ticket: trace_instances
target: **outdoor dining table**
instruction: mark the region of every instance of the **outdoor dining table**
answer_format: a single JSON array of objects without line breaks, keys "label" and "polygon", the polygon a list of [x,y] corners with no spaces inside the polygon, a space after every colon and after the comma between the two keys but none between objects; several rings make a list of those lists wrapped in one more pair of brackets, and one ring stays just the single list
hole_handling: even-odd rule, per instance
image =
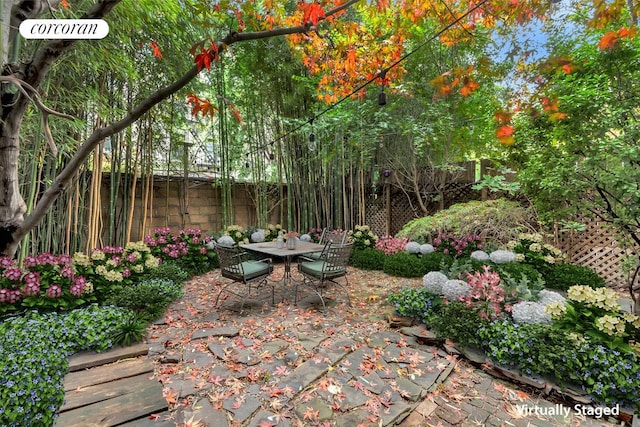
[{"label": "outdoor dining table", "polygon": [[283,258],[284,268],[284,272],[283,276],[280,280],[286,285],[290,285],[292,280],[291,269],[291,264],[294,258],[294,257],[316,252],[320,252],[324,249],[324,245],[311,242],[302,241],[298,240],[294,249],[288,249],[286,246],[278,249],[276,241],[258,243],[242,244],[239,246],[245,250],[269,255],[275,257]]}]

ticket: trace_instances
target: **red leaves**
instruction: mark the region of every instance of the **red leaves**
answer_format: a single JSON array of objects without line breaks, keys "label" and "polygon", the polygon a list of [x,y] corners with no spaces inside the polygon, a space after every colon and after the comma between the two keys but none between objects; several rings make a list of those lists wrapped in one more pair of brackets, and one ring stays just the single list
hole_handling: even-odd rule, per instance
[{"label": "red leaves", "polygon": [[609,31],[604,34],[598,43],[599,48],[603,51],[608,50],[613,50],[616,46],[619,40],[623,38],[631,38],[635,37],[636,33],[634,28],[629,29],[624,27],[616,31]]},{"label": "red leaves", "polygon": [[512,113],[503,111],[497,111],[494,116],[494,120],[497,124],[499,126],[495,133],[495,134],[501,145],[505,146],[509,146],[513,145],[515,141],[514,136],[515,130],[513,126],[511,125]]},{"label": "red leaves", "polygon": [[541,102],[544,112],[549,115],[549,120],[553,121],[553,122],[567,118],[566,117],[566,113],[559,111],[559,104],[557,98],[551,99],[547,97],[542,97]]},{"label": "red leaves", "polygon": [[310,22],[313,26],[317,26],[318,21],[325,18],[325,13],[323,9],[320,4],[315,1],[311,3],[302,3],[298,6],[303,12],[303,24],[306,24]]},{"label": "red leaves", "polygon": [[209,39],[210,43],[209,47],[205,47],[204,41],[196,44],[190,49],[190,53],[194,56],[194,61],[198,67],[198,72],[205,68],[210,71],[211,64],[214,60],[219,59],[219,48],[217,43],[213,39]]},{"label": "red leaves", "polygon": [[63,0],[60,2],[60,6],[66,9],[66,10],[70,10],[70,6],[67,0]]},{"label": "red leaves", "polygon": [[162,59],[162,55],[163,56],[159,46],[157,42],[154,39],[149,45],[152,50],[154,56],[159,59]]},{"label": "red leaves", "polygon": [[474,67],[471,65],[465,69],[459,68],[445,72],[433,79],[429,83],[438,90],[436,96],[447,96],[453,94],[455,89],[459,87],[459,91],[460,95],[466,98],[472,94],[479,88],[479,84],[469,75],[474,71]]},{"label": "red leaves", "polygon": [[187,103],[192,105],[191,115],[197,116],[200,113],[203,117],[208,116],[213,117],[218,110],[218,108],[212,104],[210,100],[198,98],[195,94],[192,93],[187,95]]}]

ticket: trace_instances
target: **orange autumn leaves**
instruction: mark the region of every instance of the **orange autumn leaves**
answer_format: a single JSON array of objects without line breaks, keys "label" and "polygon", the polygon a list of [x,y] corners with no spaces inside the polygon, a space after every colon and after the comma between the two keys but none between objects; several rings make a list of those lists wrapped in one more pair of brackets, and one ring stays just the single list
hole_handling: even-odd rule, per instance
[{"label": "orange autumn leaves", "polygon": [[464,97],[468,97],[478,89],[479,85],[476,81],[472,79],[471,75],[475,68],[471,65],[465,69],[459,68],[441,74],[429,82],[436,90],[436,97],[443,97],[451,95],[456,92]]},{"label": "orange autumn leaves", "polygon": [[[508,147],[513,145],[515,142],[515,127],[513,123],[513,116],[521,110],[516,108],[515,112],[501,111],[496,112],[493,119],[497,127],[495,135],[501,145]],[[548,97],[546,96],[541,98],[539,102],[543,112],[550,121],[554,122],[565,119],[567,115],[566,113],[561,111],[559,105],[559,100],[555,97]],[[532,116],[537,114],[535,107],[531,111]]]},{"label": "orange autumn leaves", "polygon": [[635,37],[637,32],[635,27],[628,28],[624,28],[624,27],[616,31],[609,31],[604,34],[600,40],[598,44],[600,50],[604,51],[609,50],[613,50],[617,45],[620,39],[627,38],[631,38]]}]

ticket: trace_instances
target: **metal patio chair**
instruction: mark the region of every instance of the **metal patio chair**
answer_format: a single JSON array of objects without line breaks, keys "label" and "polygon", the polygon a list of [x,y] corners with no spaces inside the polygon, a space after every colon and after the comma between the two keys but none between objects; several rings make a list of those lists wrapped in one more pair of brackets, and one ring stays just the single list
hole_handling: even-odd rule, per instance
[{"label": "metal patio chair", "polygon": [[[326,315],[326,306],[323,294],[333,284],[341,289],[346,294],[348,306],[351,306],[350,296],[347,288],[348,284],[347,275],[347,266],[353,247],[353,243],[341,244],[336,244],[328,241],[318,260],[306,257],[301,257],[298,266],[298,270],[304,277],[302,284],[310,288],[320,299],[323,307],[323,311]],[[298,289],[298,285],[296,284],[294,303],[297,303]],[[336,280],[342,277],[345,278],[346,286]]]},{"label": "metal patio chair", "polygon": [[[220,264],[221,274],[223,277],[231,280],[231,282],[225,285],[220,291],[215,302],[215,306],[218,306],[219,299],[223,292],[227,292],[242,298],[240,309],[241,311],[246,300],[251,294],[253,284],[257,284],[255,290],[268,283],[267,277],[273,272],[273,265],[270,259],[255,260],[251,258],[250,254],[243,250],[237,246],[226,246],[218,244],[215,249]],[[275,286],[271,284],[272,305],[275,304]],[[242,286],[247,288],[245,293],[240,290],[229,290],[233,286]]]},{"label": "metal patio chair", "polygon": [[[343,245],[347,242],[348,232],[345,230],[330,230],[325,227],[322,232],[319,242],[321,244],[325,244],[328,242],[335,244]],[[310,258],[316,260],[320,259],[322,252],[312,252],[314,253],[305,254],[305,257]]]}]

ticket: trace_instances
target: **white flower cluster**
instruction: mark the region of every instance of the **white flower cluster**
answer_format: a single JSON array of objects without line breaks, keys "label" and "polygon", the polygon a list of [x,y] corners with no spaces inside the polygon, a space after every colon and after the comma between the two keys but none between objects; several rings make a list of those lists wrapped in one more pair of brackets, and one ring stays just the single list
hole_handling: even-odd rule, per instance
[{"label": "white flower cluster", "polygon": [[546,324],[551,322],[551,317],[547,314],[545,305],[538,302],[526,301],[520,301],[512,306],[512,310],[511,314],[513,319],[516,323],[527,324]]},{"label": "white flower cluster", "polygon": [[480,250],[475,250],[477,251],[473,251],[470,255],[471,258],[482,262],[491,260],[490,259],[490,257],[488,253],[484,251]]},{"label": "white flower cluster", "polygon": [[539,292],[538,297],[538,303],[542,304],[542,305],[546,306],[554,302],[559,302],[564,303],[565,299],[562,295],[556,292],[544,289]]},{"label": "white flower cluster", "polygon": [[471,292],[471,287],[467,283],[462,280],[454,279],[445,282],[442,286],[442,295],[447,299],[451,301],[459,300],[459,299],[469,295]]},{"label": "white flower cluster", "polygon": [[441,294],[443,284],[449,280],[446,275],[440,272],[436,271],[432,271],[423,276],[423,283],[425,288],[430,292],[437,295]]},{"label": "white flower cluster", "polygon": [[506,250],[497,250],[490,253],[489,257],[491,261],[497,264],[501,264],[508,263],[516,261],[516,256],[514,252]]},{"label": "white flower cluster", "polygon": [[217,243],[224,246],[234,246],[235,242],[233,238],[231,236],[227,235],[223,235],[218,239]]},{"label": "white flower cluster", "polygon": [[304,234],[299,237],[299,239],[300,241],[309,242],[312,240],[310,235],[308,234]]},{"label": "white flower cluster", "polygon": [[414,241],[409,241],[405,246],[405,250],[410,253],[415,254],[421,253],[420,252],[420,244]]},{"label": "white flower cluster", "polygon": [[432,244],[422,244],[420,247],[420,253],[423,254],[427,254],[432,253],[436,250],[435,249]]},{"label": "white flower cluster", "polygon": [[260,230],[257,230],[251,234],[251,241],[254,242],[259,243],[264,241],[265,239],[265,235],[264,231]]}]

